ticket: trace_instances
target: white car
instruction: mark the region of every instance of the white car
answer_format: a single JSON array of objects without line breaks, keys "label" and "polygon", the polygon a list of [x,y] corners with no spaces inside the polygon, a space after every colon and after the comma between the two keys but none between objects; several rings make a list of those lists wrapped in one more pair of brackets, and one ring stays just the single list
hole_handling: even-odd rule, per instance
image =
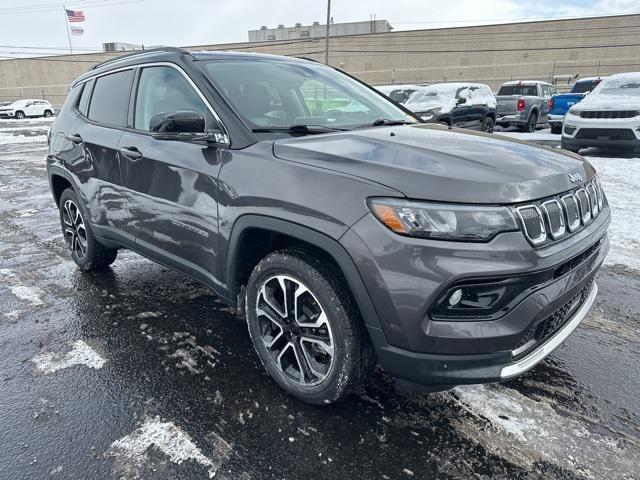
[{"label": "white car", "polygon": [[616,148],[640,148],[640,72],[613,75],[605,79],[589,94],[580,102],[570,108],[564,119],[564,125],[562,133],[562,148],[570,151],[577,152],[582,148],[593,147]]},{"label": "white car", "polygon": [[20,120],[29,117],[43,117],[48,118],[54,115],[54,109],[48,101],[36,99],[22,99],[0,107],[0,118],[14,118]]}]

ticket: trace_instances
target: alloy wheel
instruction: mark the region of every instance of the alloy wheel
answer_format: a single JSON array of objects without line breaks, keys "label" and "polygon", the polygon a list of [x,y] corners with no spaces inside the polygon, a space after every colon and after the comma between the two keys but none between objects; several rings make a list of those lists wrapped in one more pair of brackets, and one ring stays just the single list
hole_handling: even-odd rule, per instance
[{"label": "alloy wheel", "polygon": [[64,236],[68,246],[72,252],[76,254],[78,258],[82,259],[86,256],[87,250],[87,233],[82,215],[77,205],[71,200],[67,200],[64,204],[62,214]]},{"label": "alloy wheel", "polygon": [[325,312],[312,292],[298,280],[288,275],[274,275],[261,284],[256,301],[256,313],[262,342],[277,367],[289,380],[302,386],[316,386],[326,379],[334,364],[334,344],[332,330]]}]

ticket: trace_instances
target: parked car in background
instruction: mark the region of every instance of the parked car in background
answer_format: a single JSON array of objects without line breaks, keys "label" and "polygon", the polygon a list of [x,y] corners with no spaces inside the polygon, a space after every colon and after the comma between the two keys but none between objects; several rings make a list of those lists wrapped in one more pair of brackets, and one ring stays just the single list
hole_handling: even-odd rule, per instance
[{"label": "parked car in background", "polygon": [[561,142],[564,149],[576,152],[586,147],[627,148],[640,149],[640,72],[613,75],[604,80],[587,96],[579,103],[571,107],[565,116]]},{"label": "parked car in background", "polygon": [[394,101],[401,104],[405,103],[412,93],[413,93],[424,85],[408,84],[403,85],[385,85],[373,87]]},{"label": "parked car in background", "polygon": [[581,79],[575,82],[568,93],[556,94],[549,99],[549,109],[548,122],[551,128],[551,133],[559,135],[562,131],[562,126],[565,114],[574,105],[579,102],[601,82],[605,78],[601,77],[594,77]]},{"label": "parked car in background", "polygon": [[426,122],[437,123],[464,128],[470,128],[489,132],[493,132],[496,116],[496,99],[488,85],[472,83],[442,83],[418,88],[403,105]]},{"label": "parked car in background", "polygon": [[516,126],[525,132],[534,132],[537,126],[547,124],[550,98],[557,93],[556,88],[547,82],[535,81],[511,81],[503,84],[500,88],[497,95],[497,125],[504,126]]},{"label": "parked car in background", "polygon": [[29,117],[51,117],[54,113],[54,109],[48,101],[35,99],[22,99],[0,107],[0,118],[14,118],[20,120]]}]

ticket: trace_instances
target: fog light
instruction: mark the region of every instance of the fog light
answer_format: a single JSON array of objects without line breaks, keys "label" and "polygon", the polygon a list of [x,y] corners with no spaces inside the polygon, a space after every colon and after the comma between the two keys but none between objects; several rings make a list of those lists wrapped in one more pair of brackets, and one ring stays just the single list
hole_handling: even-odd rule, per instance
[{"label": "fog light", "polygon": [[453,292],[449,298],[449,303],[452,307],[453,306],[457,305],[460,301],[462,297],[463,293],[461,289],[458,289]]}]

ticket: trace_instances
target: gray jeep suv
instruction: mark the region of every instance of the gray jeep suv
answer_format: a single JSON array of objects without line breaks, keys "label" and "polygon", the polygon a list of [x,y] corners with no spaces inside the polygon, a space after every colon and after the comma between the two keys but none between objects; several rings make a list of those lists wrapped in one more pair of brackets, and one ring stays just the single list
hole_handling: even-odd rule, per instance
[{"label": "gray jeep suv", "polygon": [[51,129],[47,169],[64,236],[73,259],[84,272],[107,268],[124,247],[202,281],[231,306],[245,312],[249,333],[258,356],[273,379],[291,394],[309,403],[332,403],[364,385],[378,363],[396,380],[397,388],[411,392],[443,390],[461,384],[502,381],[523,373],[541,361],[576,328],[593,303],[597,289],[593,279],[608,250],[609,208],[593,167],[580,156],[486,134],[421,123],[410,112],[363,83],[333,68],[309,60],[232,52],[191,52],[169,48],[132,54],[99,65],[73,82],[66,103]]}]

